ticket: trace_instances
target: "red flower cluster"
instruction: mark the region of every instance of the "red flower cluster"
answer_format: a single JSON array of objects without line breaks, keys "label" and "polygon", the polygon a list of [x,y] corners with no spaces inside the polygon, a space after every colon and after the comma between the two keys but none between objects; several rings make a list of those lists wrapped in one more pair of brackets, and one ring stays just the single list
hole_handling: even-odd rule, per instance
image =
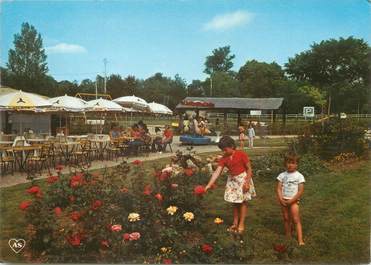
[{"label": "red flower cluster", "polygon": [[41,191],[40,187],[36,186],[32,186],[31,188],[27,189],[27,193],[32,194],[33,194],[38,197],[41,197]]},{"label": "red flower cluster", "polygon": [[47,183],[50,184],[57,182],[59,179],[59,177],[57,176],[51,176],[47,178]]},{"label": "red flower cluster", "polygon": [[214,103],[211,102],[199,101],[183,100],[182,103],[184,105],[194,106],[207,107],[213,107],[215,106]]},{"label": "red flower cluster", "polygon": [[95,200],[92,205],[91,208],[92,210],[96,210],[102,206],[103,205],[102,201],[98,200]]},{"label": "red flower cluster", "polygon": [[109,244],[108,240],[102,240],[101,243],[101,247],[104,248],[109,248]]},{"label": "red flower cluster", "polygon": [[205,192],[205,187],[201,185],[199,185],[195,187],[194,190],[194,194],[198,196],[199,196],[203,195],[206,191]]},{"label": "red flower cluster", "polygon": [[157,177],[159,181],[163,181],[170,177],[171,173],[167,171],[162,171],[164,172],[161,172],[157,175],[155,176]]},{"label": "red flower cluster", "polygon": [[188,168],[184,169],[184,171],[185,175],[190,177],[191,176],[195,173],[194,172],[192,168]]},{"label": "red flower cluster", "polygon": [[84,184],[83,174],[78,174],[73,176],[72,176],[70,180],[70,187],[75,188]]},{"label": "red flower cluster", "polygon": [[208,244],[203,244],[202,246],[202,250],[203,252],[208,254],[212,253],[213,247]]},{"label": "red flower cluster", "polygon": [[72,212],[70,216],[72,220],[76,222],[77,221],[80,219],[81,215],[78,211],[73,211],[75,212]]},{"label": "red flower cluster", "polygon": [[278,244],[274,245],[274,250],[280,253],[282,253],[286,251],[286,246],[282,244]]},{"label": "red flower cluster", "polygon": [[77,233],[67,238],[68,242],[73,246],[79,246],[81,243],[81,238],[82,240],[81,234]]},{"label": "red flower cluster", "polygon": [[62,212],[62,209],[60,207],[56,207],[54,210],[56,216],[60,216]]},{"label": "red flower cluster", "polygon": [[152,189],[151,184],[150,186],[149,184],[145,186],[144,189],[143,194],[148,196],[152,193]]},{"label": "red flower cluster", "polygon": [[174,183],[172,183],[171,186],[172,189],[176,189],[178,186],[178,184]]},{"label": "red flower cluster", "polygon": [[170,259],[164,258],[162,263],[165,264],[172,264],[172,260]]},{"label": "red flower cluster", "polygon": [[143,164],[142,163],[142,161],[140,160],[136,160],[132,161],[132,164],[137,165]]},{"label": "red flower cluster", "polygon": [[163,196],[159,193],[158,192],[155,196],[156,199],[161,202],[162,200],[163,202]]},{"label": "red flower cluster", "polygon": [[20,209],[22,210],[26,210],[32,203],[32,201],[23,201],[19,206]]}]

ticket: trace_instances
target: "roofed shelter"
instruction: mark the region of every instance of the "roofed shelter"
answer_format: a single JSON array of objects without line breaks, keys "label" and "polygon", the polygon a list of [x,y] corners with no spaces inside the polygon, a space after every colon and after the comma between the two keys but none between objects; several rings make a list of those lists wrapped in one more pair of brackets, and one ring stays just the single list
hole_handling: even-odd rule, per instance
[{"label": "roofed shelter", "polygon": [[259,110],[266,113],[271,113],[272,117],[272,122],[275,113],[280,109],[284,102],[284,98],[235,98],[199,97],[187,97],[175,107],[178,113],[184,113],[188,110],[193,110],[198,114],[199,110],[205,110],[209,112],[213,112],[224,113],[224,127],[226,127],[227,121],[227,113],[238,113],[238,124],[240,120],[240,114],[250,114],[250,110]]}]

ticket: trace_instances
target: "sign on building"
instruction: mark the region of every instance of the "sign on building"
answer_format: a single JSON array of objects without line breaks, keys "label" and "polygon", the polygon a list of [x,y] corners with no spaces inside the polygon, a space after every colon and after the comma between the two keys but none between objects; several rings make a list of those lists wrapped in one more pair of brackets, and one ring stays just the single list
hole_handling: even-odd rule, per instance
[{"label": "sign on building", "polygon": [[259,116],[261,115],[261,110],[250,110],[250,115]]},{"label": "sign on building", "polygon": [[303,109],[303,113],[304,117],[309,118],[313,118],[315,115],[315,108],[310,106],[305,106]]}]

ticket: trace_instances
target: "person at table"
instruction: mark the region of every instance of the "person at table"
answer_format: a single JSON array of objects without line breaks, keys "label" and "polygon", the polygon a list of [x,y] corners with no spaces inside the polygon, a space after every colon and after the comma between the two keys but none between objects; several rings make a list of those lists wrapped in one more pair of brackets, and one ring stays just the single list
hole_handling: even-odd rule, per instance
[{"label": "person at table", "polygon": [[167,144],[172,142],[173,138],[173,133],[169,125],[166,125],[163,134],[162,142],[163,146],[163,149],[164,151]]},{"label": "person at table", "polygon": [[143,145],[142,134],[139,128],[138,124],[134,124],[131,128],[131,137],[134,139],[128,143],[129,149],[129,154],[137,154],[138,152],[139,147]]},{"label": "person at table", "polygon": [[114,124],[111,125],[111,130],[109,131],[109,135],[111,140],[118,139],[120,137],[120,133],[116,125]]},{"label": "person at table", "polygon": [[152,144],[152,151],[155,152],[162,152],[162,133],[160,128],[159,127],[155,127],[155,133],[154,138]]}]

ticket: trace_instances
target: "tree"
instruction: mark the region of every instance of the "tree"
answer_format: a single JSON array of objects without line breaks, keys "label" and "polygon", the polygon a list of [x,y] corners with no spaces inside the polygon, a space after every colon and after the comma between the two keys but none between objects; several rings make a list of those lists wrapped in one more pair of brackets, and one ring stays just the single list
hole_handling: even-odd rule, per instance
[{"label": "tree", "polygon": [[113,74],[107,78],[107,93],[110,94],[113,99],[122,96],[125,88],[125,82],[121,77],[120,75],[116,74],[117,75]]},{"label": "tree", "polygon": [[[237,79],[235,78],[230,74],[223,72],[215,72],[212,77],[213,81],[213,88],[212,95],[210,89],[210,88],[206,86],[206,95],[216,97],[240,97],[239,83]],[[210,83],[210,79],[206,79],[204,83]]]},{"label": "tree", "polygon": [[206,84],[200,80],[192,80],[192,83],[187,86],[187,96],[194,97],[200,97],[205,96],[205,92],[204,87]]},{"label": "tree", "polygon": [[255,60],[251,60],[246,62],[238,71],[237,78],[240,82],[240,87],[241,95],[245,96],[256,97],[274,97],[278,94],[277,88],[275,84],[279,81],[284,80],[284,72],[281,67],[281,66],[274,62],[269,64],[264,62],[259,62]]},{"label": "tree", "polygon": [[211,75],[216,72],[228,72],[233,67],[233,63],[232,61],[235,57],[235,55],[231,55],[230,52],[230,46],[224,46],[226,47],[221,47],[213,50],[211,55],[206,57],[204,74],[205,73]]},{"label": "tree", "polygon": [[95,82],[89,79],[85,79],[81,81],[78,88],[79,92],[86,93],[95,93]]},{"label": "tree", "polygon": [[306,81],[320,89],[327,97],[328,114],[330,114],[332,107],[335,112],[340,112],[345,110],[347,105],[341,98],[348,94],[351,90],[357,102],[351,109],[354,111],[361,106],[367,103],[367,89],[370,84],[370,78],[369,74],[371,70],[370,61],[370,48],[364,40],[351,37],[346,39],[340,38],[339,40],[333,39],[323,41],[311,45],[311,49],[296,55],[285,64],[287,73],[293,80]]},{"label": "tree", "polygon": [[[41,36],[32,25],[23,22],[20,34],[14,34],[14,49],[9,49],[7,67],[15,76],[15,84],[16,88],[27,90],[33,92],[45,92],[46,88],[40,88],[40,82],[46,78],[46,74],[48,71],[47,63],[46,61],[47,57],[43,48],[42,40]],[[45,91],[38,91],[43,90]]]}]

